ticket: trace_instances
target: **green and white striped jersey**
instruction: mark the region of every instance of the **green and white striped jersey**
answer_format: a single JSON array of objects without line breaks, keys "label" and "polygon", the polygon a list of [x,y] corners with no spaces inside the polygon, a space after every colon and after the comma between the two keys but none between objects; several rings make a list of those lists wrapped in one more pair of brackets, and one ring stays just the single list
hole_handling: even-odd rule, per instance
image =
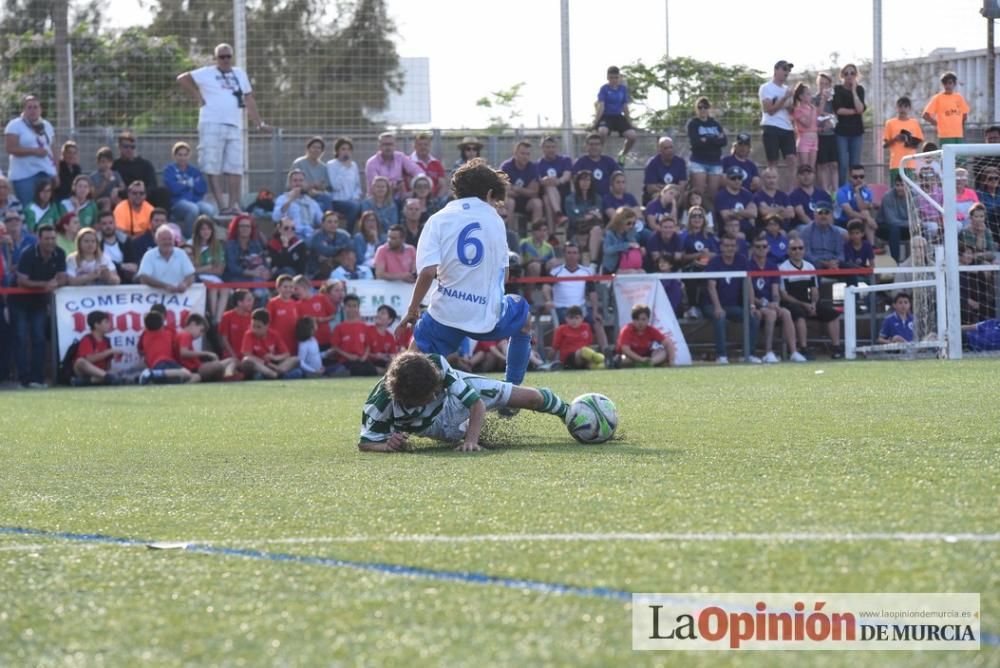
[{"label": "green and white striped jersey", "polygon": [[480,394],[463,379],[448,363],[442,356],[435,354],[426,355],[441,372],[443,392],[428,404],[412,408],[405,408],[394,402],[384,387],[384,379],[380,380],[372,390],[365,403],[363,410],[360,441],[365,443],[386,441],[393,432],[405,432],[415,434],[420,434],[430,428],[443,409],[449,397],[454,397],[468,409],[480,399]]}]

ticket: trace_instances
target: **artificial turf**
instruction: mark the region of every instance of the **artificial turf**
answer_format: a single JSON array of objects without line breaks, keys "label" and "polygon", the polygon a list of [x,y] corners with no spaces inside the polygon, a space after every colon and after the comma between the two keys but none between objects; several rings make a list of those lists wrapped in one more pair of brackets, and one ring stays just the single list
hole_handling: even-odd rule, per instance
[{"label": "artificial turf", "polygon": [[[600,534],[636,533],[933,532],[992,534],[1000,524],[1000,361],[973,360],[961,362],[851,363],[536,374],[526,382],[550,387],[567,398],[586,391],[604,392],[616,402],[622,419],[617,439],[600,447],[577,445],[553,417],[523,412],[510,422],[490,418],[488,452],[464,454],[422,440],[413,454],[383,455],[356,451],[360,410],[370,379],[11,392],[0,395],[0,527],[192,543],[251,552],[151,551],[142,546],[0,532],[0,665],[268,664],[453,665],[1000,665],[1000,648],[986,643],[980,652],[854,652],[640,653],[631,651],[631,617],[627,601],[597,592],[789,591],[808,592],[980,592],[984,633],[1000,634],[1000,543],[970,541],[805,541],[796,539],[635,541]],[[505,579],[583,588],[560,594],[522,587]],[[435,578],[438,573],[493,576],[485,582]],[[413,536],[486,536],[494,540],[438,541]],[[590,539],[553,540],[551,534],[598,534]],[[393,573],[372,563],[426,570]]]}]

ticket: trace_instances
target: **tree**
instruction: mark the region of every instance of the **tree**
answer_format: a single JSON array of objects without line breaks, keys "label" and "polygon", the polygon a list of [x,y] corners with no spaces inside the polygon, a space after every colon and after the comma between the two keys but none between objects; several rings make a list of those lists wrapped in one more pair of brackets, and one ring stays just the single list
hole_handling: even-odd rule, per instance
[{"label": "tree", "polygon": [[[177,72],[191,69],[191,61],[173,39],[150,37],[140,28],[127,30],[119,35],[91,32],[89,26],[80,24],[69,37],[73,53],[74,107],[77,127],[128,127],[140,130],[152,127],[190,127],[196,123],[197,110],[192,108],[187,98],[173,82]],[[55,109],[56,90],[55,37],[53,30],[41,33],[27,33],[8,37],[8,47],[0,59],[0,103],[9,116],[20,112],[20,98],[29,92],[39,96],[45,109]]]},{"label": "tree", "polygon": [[477,106],[498,112],[490,117],[490,123],[488,130],[492,132],[500,132],[511,128],[514,122],[522,116],[521,111],[515,107],[521,95],[521,89],[525,86],[525,82],[518,82],[508,88],[493,92],[476,101]]},{"label": "tree", "polygon": [[651,91],[657,90],[665,92],[670,103],[668,108],[658,109],[648,107],[638,115],[633,114],[638,122],[653,131],[675,133],[683,130],[694,113],[695,100],[704,95],[712,102],[714,117],[729,131],[746,131],[758,124],[761,116],[758,89],[767,78],[763,72],[740,65],[730,66],[682,57],[662,60],[650,67],[639,61],[621,68],[627,81],[633,101],[633,109],[638,109],[648,102]]},{"label": "tree", "polygon": [[[396,28],[388,16],[384,0],[342,0],[329,11],[329,4],[320,0],[261,0],[246,10],[247,50],[245,68],[250,77],[261,114],[273,125],[300,128],[363,128],[369,126],[368,111],[382,111],[387,105],[390,91],[400,91],[403,83],[393,37]],[[233,43],[233,4],[231,0],[161,0],[149,32],[155,35],[176,37],[197,61],[210,63],[213,48],[220,42]]]}]

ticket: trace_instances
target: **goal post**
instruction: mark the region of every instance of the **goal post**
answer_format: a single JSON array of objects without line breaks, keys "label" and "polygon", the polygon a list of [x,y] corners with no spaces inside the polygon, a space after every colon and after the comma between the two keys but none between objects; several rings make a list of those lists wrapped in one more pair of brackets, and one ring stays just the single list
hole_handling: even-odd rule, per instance
[{"label": "goal post", "polygon": [[[967,187],[973,190],[981,186],[981,170],[1000,169],[1000,144],[945,144],[940,150],[903,157],[898,173],[906,186],[910,215],[911,253],[918,255],[917,251],[928,250],[940,242],[943,248],[944,300],[938,299],[934,290],[919,288],[937,303],[923,305],[922,317],[933,320],[923,324],[932,330],[938,322],[943,322],[944,351],[948,359],[961,359],[963,355],[962,325],[963,317],[962,273],[985,272],[985,281],[996,283],[996,266],[960,266],[959,232],[968,226],[968,200],[963,200],[961,214],[957,188],[958,170],[963,169],[969,180]],[[912,262],[914,267],[932,265],[941,253],[929,251],[924,258],[916,257]],[[944,309],[943,318],[936,311]],[[918,305],[914,304],[916,314]]]}]

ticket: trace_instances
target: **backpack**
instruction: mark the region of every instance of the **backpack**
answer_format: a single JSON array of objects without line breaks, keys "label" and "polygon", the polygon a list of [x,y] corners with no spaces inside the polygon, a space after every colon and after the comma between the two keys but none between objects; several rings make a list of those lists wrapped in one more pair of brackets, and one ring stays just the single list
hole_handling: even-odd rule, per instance
[{"label": "backpack", "polygon": [[[59,364],[56,379],[58,384],[63,385],[70,385],[75,374],[73,369],[77,352],[80,345],[81,339],[75,339],[67,349]],[[85,335],[90,337],[90,334]]]}]

